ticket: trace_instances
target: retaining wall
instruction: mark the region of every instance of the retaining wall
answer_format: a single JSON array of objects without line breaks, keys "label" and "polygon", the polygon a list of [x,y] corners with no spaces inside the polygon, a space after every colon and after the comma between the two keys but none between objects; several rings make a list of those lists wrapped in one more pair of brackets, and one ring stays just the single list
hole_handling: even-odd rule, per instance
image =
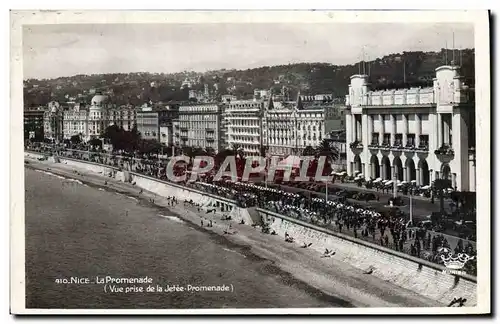
[{"label": "retaining wall", "polygon": [[443,303],[449,303],[455,298],[467,298],[467,306],[477,305],[477,286],[475,277],[467,275],[454,275],[442,272],[445,268],[439,265],[386,248],[331,231],[299,220],[258,208],[257,210],[262,217],[278,235],[284,237],[286,231],[298,244],[313,243],[310,248],[322,254],[326,248],[336,252],[333,260],[340,260],[362,270],[374,269],[372,275]]}]

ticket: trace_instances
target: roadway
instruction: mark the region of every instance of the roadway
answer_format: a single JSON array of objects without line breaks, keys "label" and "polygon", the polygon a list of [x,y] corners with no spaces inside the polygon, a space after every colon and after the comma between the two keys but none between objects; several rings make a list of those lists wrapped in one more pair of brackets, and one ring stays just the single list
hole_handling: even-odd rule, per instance
[{"label": "roadway", "polygon": [[[379,201],[374,200],[366,202],[366,201],[352,199],[348,199],[349,202],[361,205],[367,207],[379,208],[386,207],[389,198],[393,197],[393,193],[384,193],[362,187],[358,187],[354,184],[347,184],[336,183],[332,184],[329,184],[329,189],[337,188],[365,192],[370,192],[380,197]],[[412,198],[413,219],[414,223],[427,219],[427,216],[434,212],[439,212],[439,199],[436,199],[433,205],[429,199],[417,196]],[[314,194],[324,199],[325,194],[305,189],[284,185],[272,184],[267,183],[269,187],[279,187],[283,190],[296,193],[301,193],[307,196],[309,193]],[[410,198],[399,193],[398,196],[402,198],[405,204],[404,206],[398,206],[399,209],[409,215],[410,209]],[[328,200],[335,200],[340,197],[330,192],[328,192]],[[450,211],[449,202],[445,200],[445,210]]]}]

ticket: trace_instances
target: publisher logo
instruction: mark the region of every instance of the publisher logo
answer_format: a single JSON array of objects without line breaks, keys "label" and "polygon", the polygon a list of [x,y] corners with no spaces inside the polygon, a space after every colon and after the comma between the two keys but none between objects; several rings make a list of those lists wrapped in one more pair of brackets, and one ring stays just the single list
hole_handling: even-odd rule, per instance
[{"label": "publisher logo", "polygon": [[470,260],[474,259],[474,256],[470,256],[464,253],[452,254],[450,249],[446,248],[441,248],[439,252],[441,253],[440,257],[444,265],[447,269],[442,270],[444,273],[455,274],[465,274],[466,272],[462,270],[466,263]]}]

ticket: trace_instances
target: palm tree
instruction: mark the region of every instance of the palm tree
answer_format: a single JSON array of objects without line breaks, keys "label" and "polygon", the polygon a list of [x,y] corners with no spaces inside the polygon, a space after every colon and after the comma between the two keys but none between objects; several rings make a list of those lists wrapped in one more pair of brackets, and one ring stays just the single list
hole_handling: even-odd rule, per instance
[{"label": "palm tree", "polygon": [[244,157],[244,153],[243,149],[240,144],[234,143],[233,142],[232,149],[235,153],[236,154],[241,157]]},{"label": "palm tree", "polygon": [[316,154],[319,156],[326,156],[327,161],[331,163],[338,160],[340,154],[338,148],[329,144],[331,143],[326,139],[324,139],[316,149]]},{"label": "palm tree", "polygon": [[194,157],[194,150],[193,148],[188,146],[184,146],[183,148],[182,146],[182,154],[187,156],[191,158]]},{"label": "palm tree", "polygon": [[212,156],[212,157],[216,155],[215,150],[214,148],[210,147],[206,147],[205,149],[205,153],[206,152],[208,156]]},{"label": "palm tree", "polygon": [[261,157],[265,157],[268,150],[268,146],[264,145],[261,145],[260,148],[260,155]]},{"label": "palm tree", "polygon": [[302,152],[302,155],[307,156],[312,156],[316,155],[316,152],[312,146],[306,146]]},{"label": "palm tree", "polygon": [[441,214],[444,214],[445,213],[444,208],[444,200],[443,191],[451,186],[451,181],[447,179],[436,179],[434,182],[434,186],[439,196],[440,202],[440,210]]}]

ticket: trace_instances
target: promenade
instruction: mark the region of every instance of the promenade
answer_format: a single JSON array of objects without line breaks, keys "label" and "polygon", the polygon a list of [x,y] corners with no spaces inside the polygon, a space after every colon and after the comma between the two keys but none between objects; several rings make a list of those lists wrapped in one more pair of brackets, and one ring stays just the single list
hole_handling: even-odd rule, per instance
[{"label": "promenade", "polygon": [[[290,215],[290,208],[300,207],[303,211],[294,214],[296,218],[311,222],[311,214],[323,213],[329,218],[323,226],[335,231],[339,231],[343,233],[404,252],[408,254],[416,255],[433,262],[441,262],[436,253],[440,246],[448,246],[453,252],[460,241],[457,237],[427,231],[422,233],[417,241],[416,231],[405,228],[405,221],[360,217],[360,213],[341,209],[336,211],[325,209],[316,203],[312,205],[304,198],[281,196],[279,192],[270,192],[258,187],[241,187],[229,182],[210,186],[204,189],[219,196],[221,192],[226,198],[235,199],[245,206],[258,203],[259,207],[268,209],[286,215]],[[143,164],[139,160],[134,163],[125,162],[123,167],[153,177],[158,177],[160,167],[154,163]],[[382,207],[386,205],[381,198],[381,202],[373,201],[367,202],[348,199],[348,205],[360,205],[367,208],[376,207]],[[307,197],[309,193],[324,197],[324,194],[287,186],[280,186],[283,191],[300,193]],[[261,202],[284,202],[286,208],[280,209]],[[425,219],[428,206],[423,206],[420,213],[414,219]],[[98,162],[106,164],[113,164],[111,160],[99,155]],[[475,244],[472,244],[472,250],[468,250],[468,254],[474,254]],[[470,273],[475,274],[475,268],[469,269]],[[466,248],[466,242],[462,242],[462,249]],[[278,186],[270,183],[270,188]],[[228,189],[233,196],[228,196]],[[360,190],[361,188],[356,187],[352,189]],[[336,197],[329,195],[332,200]],[[197,185],[197,189],[203,189]],[[385,222],[381,225],[380,220]],[[406,206],[401,209],[410,207]]]}]

